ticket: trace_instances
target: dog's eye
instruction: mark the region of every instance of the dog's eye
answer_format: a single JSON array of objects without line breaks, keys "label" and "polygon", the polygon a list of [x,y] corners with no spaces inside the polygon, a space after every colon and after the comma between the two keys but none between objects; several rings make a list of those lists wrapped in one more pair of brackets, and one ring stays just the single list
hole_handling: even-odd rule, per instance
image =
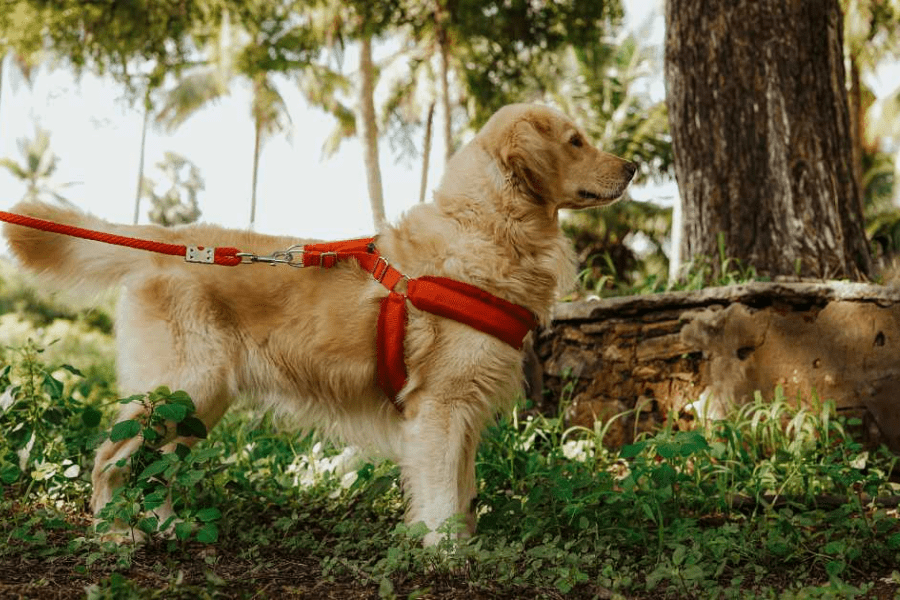
[{"label": "dog's eye", "polygon": [[580,135],[576,134],[569,139],[569,144],[570,144],[575,147],[579,147],[579,148],[583,146],[583,141]]}]

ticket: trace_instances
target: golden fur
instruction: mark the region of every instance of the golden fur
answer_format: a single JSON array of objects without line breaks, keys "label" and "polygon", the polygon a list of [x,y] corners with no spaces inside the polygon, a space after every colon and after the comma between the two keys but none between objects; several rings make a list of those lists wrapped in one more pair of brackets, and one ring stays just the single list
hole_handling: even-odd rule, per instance
[{"label": "golden fur", "polygon": [[[122,393],[141,393],[162,385],[189,392],[206,427],[212,428],[240,393],[301,418],[302,424],[387,455],[401,465],[410,522],[423,521],[433,531],[451,516],[463,514],[473,526],[470,504],[475,496],[474,457],[482,429],[491,417],[514,398],[521,385],[521,353],[500,341],[464,325],[410,308],[405,350],[409,379],[401,394],[402,416],[375,384],[375,336],[379,302],[388,291],[351,262],[330,269],[253,266],[225,267],[191,264],[165,256],[7,225],[3,228],[13,253],[25,267],[54,277],[59,285],[123,286],[116,320],[119,384]],[[618,199],[634,174],[634,165],[590,146],[581,130],[559,111],[536,105],[510,105],[497,112],[470,143],[451,159],[432,203],[416,206],[377,236],[377,247],[391,264],[410,277],[433,275],[464,281],[531,310],[546,324],[558,292],[573,285],[574,269],[570,246],[559,230],[558,209],[599,206]],[[233,247],[265,255],[305,240],[226,230],[209,224],[172,228],[114,225],[66,208],[26,201],[12,211],[74,225],[169,243]],[[103,508],[123,473],[112,464],[133,452],[136,441],[107,442],[98,450],[93,476],[93,510]],[[138,408],[126,404],[119,419],[133,418]],[[439,539],[433,532],[426,543]]]}]

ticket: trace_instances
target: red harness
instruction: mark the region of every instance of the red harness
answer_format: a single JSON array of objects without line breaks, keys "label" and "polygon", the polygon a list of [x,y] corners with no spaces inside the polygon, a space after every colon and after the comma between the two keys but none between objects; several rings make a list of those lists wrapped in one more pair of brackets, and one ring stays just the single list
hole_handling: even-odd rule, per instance
[{"label": "red harness", "polygon": [[[316,266],[328,269],[343,260],[353,259],[391,292],[382,300],[377,327],[377,383],[398,410],[403,412],[397,396],[407,381],[404,353],[405,330],[408,317],[406,303],[407,299],[418,309],[457,321],[494,336],[519,350],[527,333],[537,325],[537,320],[530,310],[497,297],[475,286],[445,278],[427,276],[411,279],[403,275],[378,253],[373,238],[307,245],[266,257],[241,252],[235,248],[217,248],[169,244],[104,233],[0,210],[0,221],[67,235],[171,255],[182,256],[189,262],[217,264],[227,266],[256,262],[281,263],[297,267]],[[407,288],[404,293],[394,289],[401,280],[406,280]]]},{"label": "red harness", "polygon": [[[307,245],[302,248],[302,266],[316,266],[330,268],[342,260],[353,259],[391,292],[382,300],[377,327],[377,371],[378,385],[402,413],[402,407],[398,400],[398,394],[407,381],[404,353],[405,330],[408,316],[406,301],[421,310],[457,321],[498,338],[517,349],[521,349],[527,333],[537,325],[537,320],[530,310],[497,297],[477,287],[447,278],[427,276],[411,279],[403,275],[378,253],[373,238]],[[406,293],[394,290],[400,280],[407,280]]]}]

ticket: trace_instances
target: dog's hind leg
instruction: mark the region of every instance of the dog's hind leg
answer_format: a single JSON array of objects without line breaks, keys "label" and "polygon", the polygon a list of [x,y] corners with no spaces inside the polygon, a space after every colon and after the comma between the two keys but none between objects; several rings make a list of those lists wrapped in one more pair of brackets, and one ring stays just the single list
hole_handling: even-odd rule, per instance
[{"label": "dog's hind leg", "polygon": [[[141,435],[126,439],[114,441],[108,439],[97,450],[92,476],[93,490],[91,509],[96,517],[113,497],[116,489],[125,484],[130,470],[130,458],[139,448],[144,441]],[[203,422],[208,432],[221,419],[230,404],[229,397],[213,377],[193,382],[184,380],[180,381],[176,374],[170,374],[171,387],[185,391],[191,396],[196,408],[195,416]],[[163,452],[173,451],[177,444],[193,445],[199,438],[178,436],[174,423],[168,423],[162,438],[154,443],[152,447],[161,448]],[[146,416],[146,407],[138,403],[123,404],[116,422],[132,419],[142,421]],[[160,523],[164,523],[173,513],[170,498],[164,504],[153,511]],[[115,528],[139,537],[119,522]]]},{"label": "dog's hind leg", "polygon": [[465,530],[458,533],[465,536],[474,533],[474,517],[471,506],[476,494],[475,471],[475,455],[484,421],[477,411],[472,411],[465,399],[419,398],[415,413],[403,423],[403,447],[400,462],[409,503],[407,523],[424,522],[430,531],[423,540],[426,545],[434,545],[447,534],[437,531],[444,523],[455,517],[462,517]]}]

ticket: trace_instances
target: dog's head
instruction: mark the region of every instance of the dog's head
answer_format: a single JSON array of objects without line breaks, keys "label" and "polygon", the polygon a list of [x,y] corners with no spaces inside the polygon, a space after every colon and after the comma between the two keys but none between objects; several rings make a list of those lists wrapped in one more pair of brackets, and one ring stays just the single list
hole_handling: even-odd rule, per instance
[{"label": "dog's head", "polygon": [[562,113],[549,107],[538,105],[514,104],[502,108],[493,115],[475,138],[495,159],[504,177],[533,202],[553,210],[564,208],[580,209],[606,205],[620,198],[636,171],[635,164],[602,151],[590,144],[582,129]]}]

